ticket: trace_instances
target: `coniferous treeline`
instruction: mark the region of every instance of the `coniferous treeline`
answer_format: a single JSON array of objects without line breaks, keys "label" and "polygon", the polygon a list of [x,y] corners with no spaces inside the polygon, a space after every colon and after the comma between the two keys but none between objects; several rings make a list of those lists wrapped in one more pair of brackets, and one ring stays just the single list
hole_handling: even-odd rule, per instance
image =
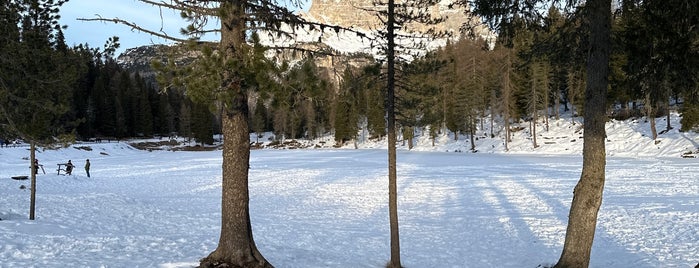
[{"label": "coniferous treeline", "polygon": [[69,120],[80,122],[68,131],[74,131],[78,139],[118,139],[136,137],[171,136],[179,136],[196,139],[197,142],[212,144],[216,126],[214,115],[207,108],[203,108],[186,99],[183,94],[176,92],[161,93],[152,79],[144,78],[137,73],[122,68],[112,56],[105,56],[97,50],[87,48],[81,45],[72,48],[80,60],[75,63],[83,66],[84,72],[79,73],[78,78],[79,83],[74,87],[71,109],[67,116]]},{"label": "coniferous treeline", "polygon": [[[548,129],[548,118],[559,118],[559,111],[571,110],[574,116],[582,114],[585,84],[584,61],[586,50],[584,24],[577,14],[565,15],[552,7],[546,17],[535,21],[516,18],[509,28],[502,31],[494,43],[466,38],[448,43],[445,47],[398,67],[397,120],[403,137],[408,143],[417,131],[428,128],[431,138],[445,132],[468,135],[472,140],[476,135],[499,136],[509,143],[512,123],[522,120],[530,122],[533,146],[538,146],[535,133]],[[22,129],[37,130],[43,138],[73,133],[77,139],[144,137],[177,135],[194,138],[199,142],[210,143],[220,128],[219,115],[214,106],[190,101],[180,89],[161,93],[154,81],[122,68],[111,55],[118,41],[114,38],[101,50],[82,45],[68,47],[57,24],[43,23],[39,16],[41,9],[17,11],[23,7],[7,4],[3,6],[2,35],[2,97],[3,111],[1,136],[7,138],[19,137],[10,125],[28,122]],[[609,115],[620,119],[646,115],[653,117],[668,115],[671,105],[677,105],[683,116],[682,129],[689,130],[699,125],[699,91],[697,87],[699,60],[697,29],[697,4],[680,1],[625,1],[613,22],[613,51],[608,99]],[[309,56],[299,61],[271,64],[255,73],[259,90],[250,101],[250,129],[256,133],[274,132],[277,138],[315,138],[332,133],[338,143],[386,136],[384,105],[385,94],[381,74],[382,63],[368,59],[362,67],[349,64],[342,70],[336,70],[339,86],[332,83],[327,71],[317,66],[314,58]],[[366,55],[350,55],[346,58],[371,58]]]},{"label": "coniferous treeline", "polygon": [[[498,36],[493,48],[486,40],[461,39],[410,63],[400,66],[400,83],[396,94],[398,99],[397,114],[403,138],[409,143],[415,131],[427,126],[432,137],[445,131],[469,136],[472,143],[477,130],[490,130],[480,136],[500,136],[504,138],[506,147],[512,136],[510,124],[522,121],[529,122],[529,132],[532,137],[533,146],[537,148],[536,132],[548,130],[550,118],[560,118],[559,111],[571,111],[575,123],[584,106],[586,39],[586,28],[580,14],[565,15],[552,6],[547,16],[534,21],[514,17],[514,22]],[[684,1],[624,1],[613,20],[613,51],[608,99],[608,117],[624,119],[634,116],[653,118],[668,116],[671,108],[678,109],[682,115],[682,131],[693,129],[699,125],[699,108],[698,93],[699,69],[698,4]],[[369,119],[369,113],[352,108],[362,105],[353,94],[357,87],[368,89],[373,80],[381,78],[367,70],[347,70],[340,88],[336,122],[344,122],[348,125],[335,126],[337,141],[351,139],[359,130],[354,122]],[[666,120],[665,130],[671,129],[670,120]],[[652,132],[657,134],[656,127],[652,123]],[[351,114],[350,119],[339,119]]]},{"label": "coniferous treeline", "polygon": [[63,34],[65,27],[59,24],[59,8],[66,1],[42,0],[0,1],[0,138],[9,140],[18,138],[40,144],[96,139],[118,139],[132,137],[151,137],[155,135],[169,136],[177,133],[182,136],[194,138],[199,142],[211,144],[216,126],[213,114],[207,109],[187,101],[182,93],[172,92],[161,94],[156,88],[154,80],[141,78],[138,73],[123,69],[112,56],[119,45],[117,37],[110,38],[103,49],[91,48],[87,45],[67,46]]}]

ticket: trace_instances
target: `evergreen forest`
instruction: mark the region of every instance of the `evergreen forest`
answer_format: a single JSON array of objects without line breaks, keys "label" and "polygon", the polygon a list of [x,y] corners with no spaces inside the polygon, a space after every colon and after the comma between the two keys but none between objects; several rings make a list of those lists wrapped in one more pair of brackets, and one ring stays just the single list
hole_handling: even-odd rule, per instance
[{"label": "evergreen forest", "polygon": [[[88,140],[179,135],[207,144],[213,143],[214,134],[220,133],[220,109],[214,104],[188,95],[176,86],[169,87],[121,66],[114,57],[118,36],[106,41],[104,48],[92,48],[85,44],[69,47],[63,37],[64,28],[57,21],[59,3],[52,1],[3,1],[0,12],[0,137],[52,141],[67,139]],[[573,115],[582,115],[585,83],[586,28],[580,14],[565,14],[552,6],[545,16],[537,19],[516,18],[491,41],[467,35],[452,39],[440,49],[428,52],[412,61],[397,65],[397,123],[403,138],[409,142],[418,128],[435,137],[446,131],[471,136],[485,124],[503,126],[499,133],[491,127],[491,136],[509,137],[510,123],[529,121],[546,128],[548,118],[558,118],[561,111],[571,111]],[[249,97],[251,131],[258,133],[273,132],[278,139],[317,138],[332,134],[339,145],[354,140],[361,134],[375,139],[386,136],[383,77],[384,62],[366,54],[335,55],[345,59],[362,59],[362,66],[347,64],[340,68],[319,67],[315,56],[306,53],[294,60],[263,59],[245,79],[258,89]],[[688,1],[671,0],[667,1],[626,1],[613,15],[613,49],[608,94],[608,117],[619,119],[646,116],[657,117],[666,116],[674,109],[682,114],[682,131],[689,131],[699,126],[699,71],[698,4]]]}]

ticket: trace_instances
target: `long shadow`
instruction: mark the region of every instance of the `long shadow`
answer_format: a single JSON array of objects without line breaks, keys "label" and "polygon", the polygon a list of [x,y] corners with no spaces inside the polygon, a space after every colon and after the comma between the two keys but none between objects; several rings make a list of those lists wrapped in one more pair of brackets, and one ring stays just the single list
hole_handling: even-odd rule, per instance
[{"label": "long shadow", "polygon": [[691,143],[692,143],[695,149],[699,149],[699,144],[692,139],[688,137],[685,133],[683,133],[681,134],[682,138],[683,138],[687,140]]},{"label": "long shadow", "polygon": [[[517,171],[508,172],[512,164],[487,164],[488,160],[469,157],[462,158],[465,154],[451,154],[445,157],[455,156],[470,162],[455,166],[447,163],[459,163],[448,159],[443,160],[421,159],[419,155],[404,156],[402,161],[416,171],[405,171],[402,175],[410,180],[400,184],[402,193],[412,186],[421,184],[434,185],[435,181],[444,183],[444,186],[457,191],[450,200],[443,200],[444,204],[434,204],[435,209],[444,208],[444,212],[427,211],[429,214],[421,217],[434,217],[434,220],[426,223],[436,225],[421,228],[435,228],[435,232],[427,235],[433,235],[433,246],[444,247],[443,254],[437,257],[448,261],[439,264],[445,267],[536,267],[545,259],[555,255],[555,247],[548,245],[534,234],[526,221],[522,210],[513,203],[505,191],[496,185],[500,180],[511,180],[519,175]],[[402,235],[414,237],[407,228],[401,228]],[[405,225],[407,221],[414,220],[419,223],[425,219],[408,219],[400,222]],[[424,263],[418,267],[434,266],[434,263]],[[495,160],[505,160],[505,158],[497,156]],[[425,169],[438,171],[425,173]],[[400,210],[410,209],[399,205]]]},{"label": "long shadow", "polygon": [[[483,218],[480,222],[461,221],[461,224],[472,224],[481,225],[487,221],[491,221],[496,225],[501,225],[499,230],[504,234],[497,237],[501,239],[515,238],[518,242],[510,244],[509,255],[521,263],[511,266],[502,262],[499,267],[511,267],[522,266],[523,262],[531,263],[531,267],[548,262],[555,262],[562,248],[569,209],[566,198],[572,198],[572,191],[579,177],[579,171],[570,171],[571,167],[578,166],[565,164],[552,167],[535,162],[523,161],[517,157],[503,157],[494,160],[504,160],[503,163],[485,164],[477,158],[465,157],[466,161],[471,160],[475,163],[465,163],[460,171],[464,173],[461,183],[478,184],[475,188],[458,187],[461,196],[459,200],[470,202],[467,206],[486,208],[474,212],[492,211],[491,218]],[[615,241],[602,226],[598,225],[598,230],[592,258],[592,265],[601,267],[633,265],[635,267],[653,267],[653,257],[642,252],[634,252]],[[415,170],[438,169],[432,176],[418,171],[423,180],[437,179],[441,176],[453,179],[457,176],[443,170],[449,166],[435,161],[422,161],[415,156],[402,158]],[[532,202],[528,205],[515,201],[520,194],[536,196],[543,203],[541,208],[550,210],[543,213],[526,214],[536,203]],[[443,217],[443,222],[449,222],[450,218],[463,216],[472,211],[463,207],[461,211],[448,211]],[[551,174],[558,174],[558,176],[572,176],[569,183],[550,178]],[[410,187],[410,183],[402,183],[399,193]],[[559,231],[551,232],[551,224],[558,225]],[[405,177],[415,176],[412,171],[406,171]],[[556,220],[559,223],[540,223],[548,220]],[[480,241],[480,243],[494,245],[491,241]],[[511,255],[511,251],[520,252],[521,255]],[[541,185],[536,185],[536,180],[544,180]],[[569,191],[564,195],[570,197],[562,198],[562,191]],[[499,261],[507,259],[503,256],[498,256]],[[503,183],[515,185],[503,187]],[[518,176],[527,176],[522,179],[517,179]],[[518,186],[520,190],[512,192]],[[467,230],[473,226],[464,226]],[[552,191],[552,183],[556,189]],[[490,235],[491,240],[496,235]],[[560,238],[554,237],[560,234]]]},{"label": "long shadow", "polygon": [[[600,265],[604,266],[615,265],[632,265],[635,267],[655,267],[659,264],[648,261],[653,260],[657,258],[642,252],[633,252],[615,240],[609,234],[598,222],[596,229],[595,241],[593,245],[591,265]],[[573,189],[579,178],[580,174],[572,172],[571,177],[575,179],[575,183],[569,186],[570,191],[565,195],[570,195],[570,199],[565,199],[542,190],[542,186],[533,184],[531,180],[526,178],[518,181],[520,185],[536,195],[542,197],[541,200],[547,204],[547,206],[553,209],[555,215],[562,223],[567,224],[567,217],[569,213],[570,205],[564,202],[571,202]],[[624,264],[614,263],[618,260],[637,260],[632,264],[628,263]],[[542,178],[546,178],[545,174],[552,174],[543,169],[540,174]],[[596,256],[608,261],[595,260]],[[614,245],[618,245],[614,249],[606,245]],[[552,182],[545,185],[550,189]],[[601,247],[600,243],[604,243],[605,247]],[[599,212],[603,214],[603,207]],[[605,189],[606,193],[610,189]],[[558,181],[553,184],[562,182]],[[565,239],[562,236],[561,240]]]}]

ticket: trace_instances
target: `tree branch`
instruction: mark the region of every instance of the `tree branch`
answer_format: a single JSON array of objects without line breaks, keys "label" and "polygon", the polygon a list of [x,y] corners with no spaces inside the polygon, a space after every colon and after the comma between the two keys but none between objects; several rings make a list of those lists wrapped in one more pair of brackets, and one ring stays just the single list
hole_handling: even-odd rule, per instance
[{"label": "tree branch", "polygon": [[128,26],[133,30],[145,33],[171,41],[182,42],[187,42],[193,39],[186,39],[174,37],[164,32],[158,32],[146,29],[140,26],[135,23],[117,18],[103,18],[98,16],[97,14],[98,18],[77,18],[77,20],[84,21],[92,21],[111,22]]}]

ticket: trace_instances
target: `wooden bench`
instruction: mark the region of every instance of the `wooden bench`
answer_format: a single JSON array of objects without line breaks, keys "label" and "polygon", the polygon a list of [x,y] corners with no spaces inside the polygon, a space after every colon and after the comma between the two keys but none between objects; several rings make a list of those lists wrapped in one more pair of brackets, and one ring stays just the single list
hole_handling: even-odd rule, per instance
[{"label": "wooden bench", "polygon": [[[66,163],[60,163],[56,165],[58,166],[57,170],[57,175],[61,175],[61,171],[62,171],[66,174],[63,175],[71,175],[72,171],[72,168],[70,173],[69,171],[68,173],[67,168],[69,165],[73,167],[74,169],[74,165]],[[66,167],[63,167],[64,166]]]}]

